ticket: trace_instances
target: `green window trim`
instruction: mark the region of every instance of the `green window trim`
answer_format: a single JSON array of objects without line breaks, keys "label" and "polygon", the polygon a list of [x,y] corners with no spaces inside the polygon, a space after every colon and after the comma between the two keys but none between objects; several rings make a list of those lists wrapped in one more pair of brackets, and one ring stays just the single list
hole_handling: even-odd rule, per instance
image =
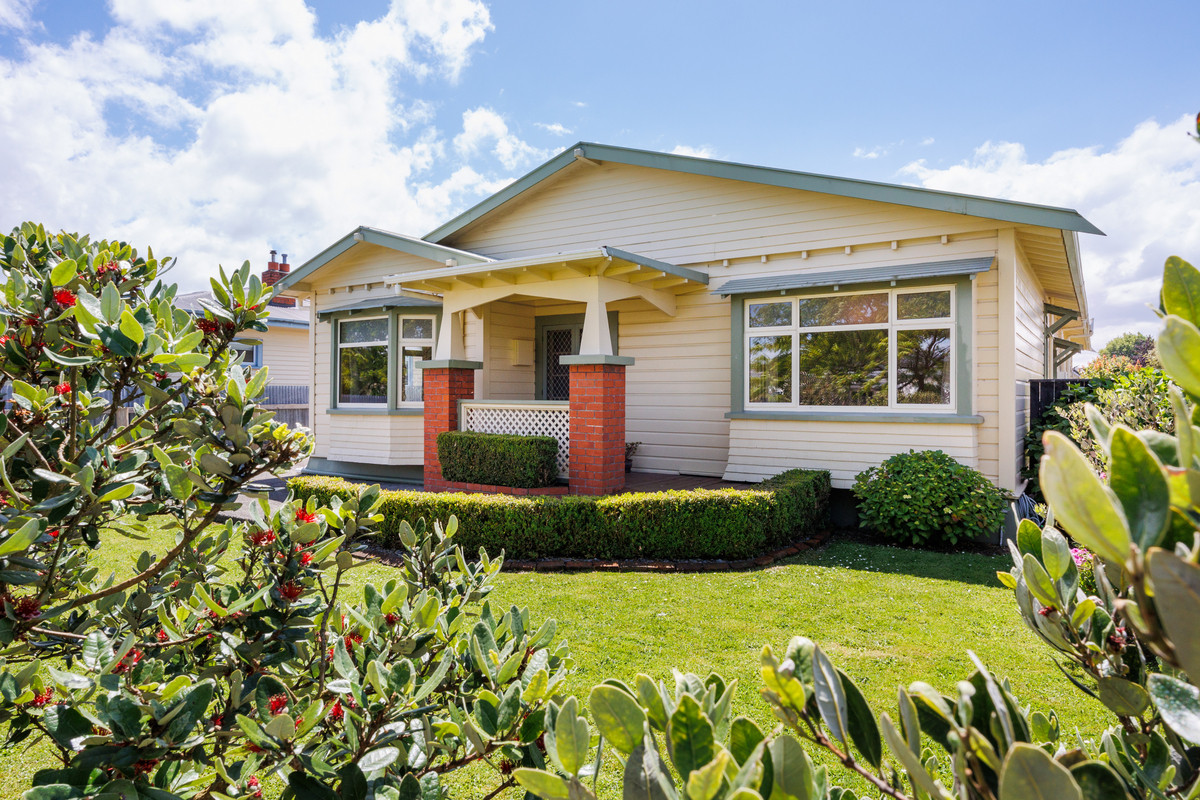
[{"label": "green window trim", "polygon": [[747,406],[746,399],[747,368],[745,354],[747,301],[762,301],[828,295],[833,287],[814,287],[730,296],[731,361],[730,384],[730,411],[726,418],[789,419],[864,421],[868,418],[880,421],[921,422],[956,421],[973,423],[977,418],[972,414],[973,364],[973,276],[964,275],[956,277],[950,276],[856,284],[846,289],[844,294],[949,286],[954,286],[954,311],[953,334],[954,362],[953,411],[933,409],[907,412],[895,407],[882,407],[877,410],[824,410],[820,407],[808,406],[784,410],[768,408],[762,405]]},{"label": "green window trim", "polygon": [[[558,326],[576,326],[581,327],[584,323],[585,317],[584,313],[571,314],[544,315],[535,317],[535,399],[543,402],[545,398],[545,376],[544,337],[546,329]],[[613,355],[619,354],[618,346],[619,338],[619,311],[607,311]]]},{"label": "green window trim", "polygon": [[[442,308],[404,307],[394,307],[385,309],[357,309],[333,313],[326,318],[330,327],[330,384],[327,413],[340,415],[389,416],[417,416],[423,414],[423,402],[403,403],[399,402],[400,318],[434,318],[434,349],[436,353],[436,339],[441,327]],[[340,382],[339,360],[340,356],[339,339],[340,323],[345,320],[377,318],[386,317],[388,321],[388,393],[386,407],[356,406],[339,406]]]}]

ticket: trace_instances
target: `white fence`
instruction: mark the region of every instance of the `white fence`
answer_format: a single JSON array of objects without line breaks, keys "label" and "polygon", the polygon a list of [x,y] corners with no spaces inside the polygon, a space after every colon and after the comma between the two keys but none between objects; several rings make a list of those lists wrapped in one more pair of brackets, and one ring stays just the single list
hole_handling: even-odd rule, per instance
[{"label": "white fence", "polygon": [[522,435],[550,436],[558,441],[557,463],[560,477],[567,477],[569,469],[569,446],[570,414],[568,401],[495,401],[472,400],[460,402],[459,411],[460,429],[466,431]]}]

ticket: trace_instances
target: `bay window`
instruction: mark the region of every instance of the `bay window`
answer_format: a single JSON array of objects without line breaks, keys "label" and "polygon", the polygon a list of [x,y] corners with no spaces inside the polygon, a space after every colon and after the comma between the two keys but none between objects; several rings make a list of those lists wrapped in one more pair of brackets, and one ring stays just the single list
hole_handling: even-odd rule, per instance
[{"label": "bay window", "polygon": [[433,356],[437,318],[435,314],[423,315],[397,314],[393,315],[343,319],[337,320],[335,376],[337,408],[387,409],[405,406],[419,406],[423,403],[422,371],[415,366],[418,362],[431,360]]},{"label": "bay window", "polygon": [[953,350],[955,331],[953,287],[894,289],[809,296],[746,300],[745,326],[746,402],[747,408],[773,409],[953,411],[955,396]]}]

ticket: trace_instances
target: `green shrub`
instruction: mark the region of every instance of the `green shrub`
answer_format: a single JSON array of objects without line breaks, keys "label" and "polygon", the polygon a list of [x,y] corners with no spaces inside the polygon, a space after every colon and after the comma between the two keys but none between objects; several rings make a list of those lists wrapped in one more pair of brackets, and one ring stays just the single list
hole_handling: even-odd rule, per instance
[{"label": "green shrub", "polygon": [[[724,489],[625,494],[601,498],[565,497],[516,497],[508,495],[383,491],[378,544],[398,548],[400,524],[421,519],[445,521],[453,514],[461,522],[457,539],[468,552],[483,546],[488,552],[504,551],[509,558],[571,557],[588,558],[741,559],[792,541],[810,537],[828,525],[829,472],[793,470],[766,481],[759,490]],[[287,482],[297,496],[329,504],[334,498],[352,498],[361,487],[339,478],[302,475]]]},{"label": "green shrub", "polygon": [[553,485],[557,481],[558,471],[556,460],[558,449],[558,442],[550,436],[527,436],[459,431],[446,431],[437,436],[438,455],[445,480],[479,484],[523,488],[535,488]]},{"label": "green shrub", "polygon": [[1029,428],[1024,438],[1024,449],[1025,463],[1020,475],[1030,481],[1026,491],[1039,501],[1042,499],[1039,483],[1040,458],[1044,453],[1043,438],[1046,431],[1053,430],[1070,436],[1071,422],[1065,415],[1071,404],[1089,402],[1094,400],[1098,391],[1111,385],[1114,379],[1103,377],[1095,377],[1084,383],[1074,383],[1067,386],[1054,402],[1043,410],[1038,419],[1031,419]]},{"label": "green shrub", "polygon": [[1107,460],[1086,417],[1086,405],[1090,400],[1109,423],[1125,425],[1134,430],[1150,430],[1169,434],[1174,433],[1174,419],[1168,394],[1171,383],[1161,370],[1149,367],[1144,367],[1116,377],[1108,387],[1098,389],[1093,398],[1081,399],[1071,403],[1062,415],[1070,428],[1066,432],[1098,471],[1106,472],[1108,468]]},{"label": "green shrub", "polygon": [[978,471],[959,463],[942,451],[910,451],[887,458],[880,466],[868,468],[857,476],[853,491],[859,502],[860,524],[888,538],[920,546],[954,545],[959,541],[994,533],[1003,521],[1004,494]]}]

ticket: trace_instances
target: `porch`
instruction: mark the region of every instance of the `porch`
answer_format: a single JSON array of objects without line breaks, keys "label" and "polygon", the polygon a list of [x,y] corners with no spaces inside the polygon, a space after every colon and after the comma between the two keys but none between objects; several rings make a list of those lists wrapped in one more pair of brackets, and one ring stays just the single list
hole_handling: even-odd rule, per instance
[{"label": "porch", "polygon": [[594,250],[458,266],[388,276],[387,281],[398,294],[436,295],[441,304],[436,342],[421,360],[416,356],[402,369],[406,376],[419,370],[424,424],[424,484],[427,489],[464,489],[443,480],[436,445],[437,434],[450,430],[552,436],[559,442],[558,467],[572,494],[605,495],[625,490],[626,370],[635,360],[619,353],[618,307],[668,318],[676,315],[676,296],[705,288],[708,275],[604,246]]}]

